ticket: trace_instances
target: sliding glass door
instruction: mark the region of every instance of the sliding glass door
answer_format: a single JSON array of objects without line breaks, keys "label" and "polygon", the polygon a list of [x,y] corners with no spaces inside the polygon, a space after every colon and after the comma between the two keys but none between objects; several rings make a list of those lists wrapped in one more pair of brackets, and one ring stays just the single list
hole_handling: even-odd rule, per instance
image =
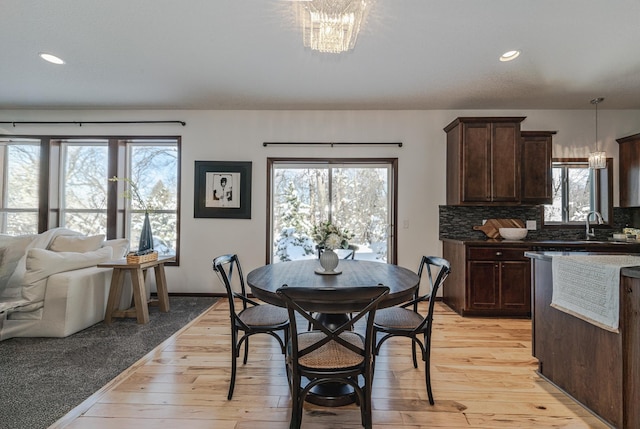
[{"label": "sliding glass door", "polygon": [[[394,231],[396,159],[346,160],[321,160],[269,159],[270,186],[269,195],[269,257],[270,263],[317,257],[317,252],[312,237],[313,226],[325,221],[329,221],[353,233],[355,237],[349,242],[359,247],[354,258],[387,262],[394,262],[395,236]],[[348,251],[342,251],[342,256],[347,256]]]}]

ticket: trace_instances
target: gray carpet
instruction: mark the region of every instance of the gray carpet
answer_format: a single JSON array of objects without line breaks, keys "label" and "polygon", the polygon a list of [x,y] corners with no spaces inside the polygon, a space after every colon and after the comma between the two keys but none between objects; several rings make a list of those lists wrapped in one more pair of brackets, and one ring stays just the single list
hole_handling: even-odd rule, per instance
[{"label": "gray carpet", "polygon": [[102,387],[111,380],[212,305],[218,299],[210,297],[178,297],[170,296],[170,313],[160,313],[157,307],[149,307],[150,323],[142,325],[137,324],[135,319],[117,319],[109,326],[102,322],[66,338],[15,338],[0,342],[0,428],[15,429],[35,429],[48,427]]}]

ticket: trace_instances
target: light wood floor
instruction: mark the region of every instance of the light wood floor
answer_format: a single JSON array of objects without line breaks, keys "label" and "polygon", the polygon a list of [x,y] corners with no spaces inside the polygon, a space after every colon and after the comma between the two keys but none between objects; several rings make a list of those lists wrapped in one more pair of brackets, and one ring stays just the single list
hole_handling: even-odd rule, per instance
[{"label": "light wood floor", "polygon": [[[387,342],[377,362],[373,391],[373,419],[375,428],[608,428],[603,423],[535,373],[537,362],[531,355],[530,320],[462,318],[441,303],[437,303],[432,350],[432,380],[436,406],[430,406],[426,397],[423,369],[414,369],[410,358],[410,343],[405,339],[394,339]],[[55,424],[51,428],[105,428],[136,429],[157,428],[222,429],[275,429],[288,427],[290,401],[283,360],[274,340],[267,336],[252,337],[249,363],[239,368],[233,400],[226,400],[230,370],[228,303],[222,299],[208,311],[161,345]],[[361,428],[359,409],[354,405],[336,408],[327,408],[306,404],[302,428]]]}]

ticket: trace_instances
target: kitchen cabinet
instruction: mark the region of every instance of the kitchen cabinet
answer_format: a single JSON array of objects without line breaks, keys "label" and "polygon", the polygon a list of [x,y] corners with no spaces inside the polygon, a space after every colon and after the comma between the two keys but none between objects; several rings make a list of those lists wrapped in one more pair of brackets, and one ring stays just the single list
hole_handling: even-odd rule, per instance
[{"label": "kitchen cabinet", "polygon": [[468,271],[468,282],[467,286],[469,299],[468,304],[470,311],[486,311],[492,314],[530,315],[530,261],[524,257],[524,252],[527,248],[506,249],[500,248],[479,248],[471,247],[467,249]]},{"label": "kitchen cabinet", "polygon": [[520,123],[526,118],[522,117],[459,117],[443,129],[447,134],[447,205],[500,203],[520,203],[521,183],[521,140]]},{"label": "kitchen cabinet", "polygon": [[443,289],[443,301],[461,315],[508,316],[530,316],[531,306],[530,279],[530,260],[524,256],[524,252],[530,250],[530,246],[524,244],[516,247],[489,247],[465,245],[458,243],[444,241],[443,246],[443,257],[451,262],[451,273]]},{"label": "kitchen cabinet", "polygon": [[619,149],[619,193],[620,207],[640,207],[640,133],[633,135],[618,139]]},{"label": "kitchen cabinet", "polygon": [[527,204],[550,204],[553,202],[552,187],[552,138],[556,131],[521,131],[521,169],[522,173],[521,184],[521,202]]},{"label": "kitchen cabinet", "polygon": [[462,316],[525,317],[531,315],[532,300],[531,295],[531,266],[529,258],[524,256],[527,251],[584,252],[621,253],[625,254],[640,253],[640,245],[633,243],[618,243],[572,240],[529,240],[525,241],[475,240],[464,240],[448,238],[442,240],[442,255],[451,263],[451,271],[442,288],[443,302]]}]

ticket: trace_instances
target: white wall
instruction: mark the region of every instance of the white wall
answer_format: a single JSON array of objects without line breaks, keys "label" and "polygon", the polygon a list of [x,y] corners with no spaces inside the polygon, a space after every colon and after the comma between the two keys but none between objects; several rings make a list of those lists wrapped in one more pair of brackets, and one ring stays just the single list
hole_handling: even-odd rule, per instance
[{"label": "white wall", "polygon": [[[245,273],[265,263],[266,209],[266,157],[395,157],[399,158],[398,232],[398,264],[416,270],[421,254],[441,255],[441,244],[438,238],[438,206],[445,203],[445,135],[442,129],[457,116],[526,116],[522,130],[555,130],[553,157],[584,157],[595,148],[595,119],[593,110],[469,111],[157,111],[49,111],[0,111],[0,121],[69,121],[184,120],[188,125],[83,125],[0,125],[0,134],[23,135],[182,135],[182,185],[180,266],[166,269],[169,292],[223,292],[222,288],[211,269],[211,259],[219,254],[235,252],[240,255]],[[252,216],[250,220],[193,218],[194,160],[253,161]],[[616,139],[640,132],[640,110],[599,110],[598,130],[601,149],[614,158],[614,205],[618,204]],[[402,142],[404,146],[356,147],[262,147],[264,141],[309,142]],[[401,227],[408,220],[408,228]]]}]

